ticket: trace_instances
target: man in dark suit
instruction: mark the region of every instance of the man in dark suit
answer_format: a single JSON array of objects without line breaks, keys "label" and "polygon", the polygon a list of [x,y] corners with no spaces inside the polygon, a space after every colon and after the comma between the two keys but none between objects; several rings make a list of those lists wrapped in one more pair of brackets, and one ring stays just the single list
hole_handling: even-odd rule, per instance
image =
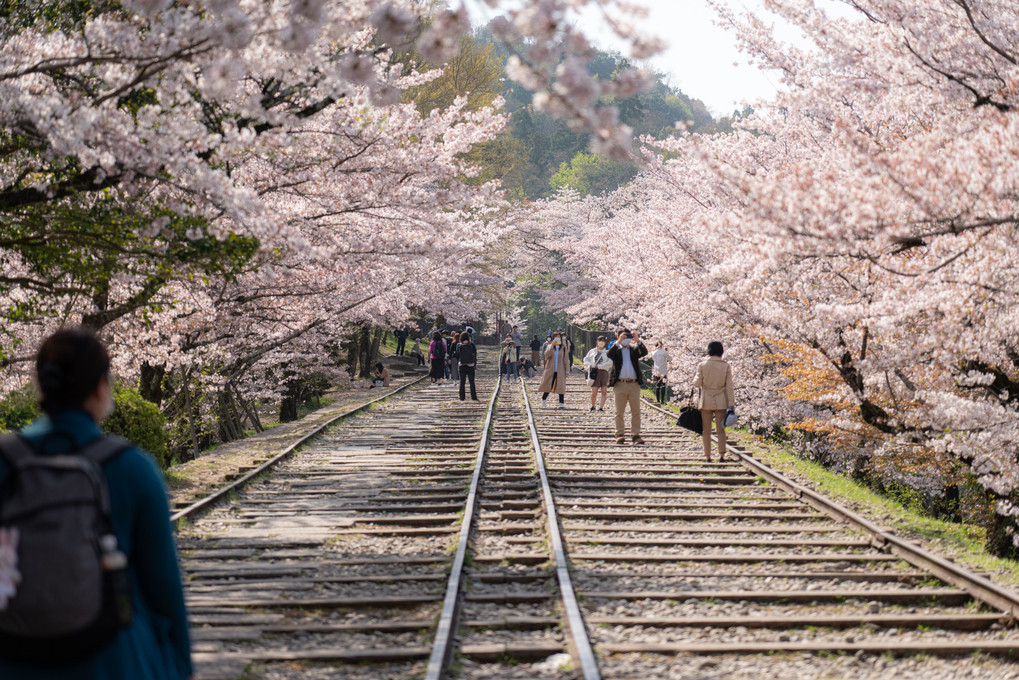
[{"label": "man in dark suit", "polygon": [[618,334],[617,341],[608,351],[607,356],[614,363],[609,383],[613,390],[615,405],[615,431],[617,444],[625,444],[624,414],[628,403],[631,415],[631,436],[634,444],[643,444],[644,440],[640,436],[641,423],[640,406],[641,387],[643,378],[639,364],[639,360],[648,354],[648,350],[639,339],[639,335],[623,328]]}]

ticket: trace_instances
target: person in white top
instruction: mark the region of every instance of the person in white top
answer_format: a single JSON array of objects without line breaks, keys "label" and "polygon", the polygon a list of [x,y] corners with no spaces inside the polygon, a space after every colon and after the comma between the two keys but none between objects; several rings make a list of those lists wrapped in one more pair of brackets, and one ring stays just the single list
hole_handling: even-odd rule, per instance
[{"label": "person in white top", "polygon": [[659,339],[655,344],[656,349],[651,355],[653,362],[653,368],[652,373],[654,380],[655,395],[657,403],[662,404],[666,404],[668,400],[668,385],[667,381],[668,365],[671,358],[663,346],[663,342]]},{"label": "person in white top", "polygon": [[583,361],[584,365],[590,376],[588,383],[591,387],[591,402],[590,411],[595,411],[598,391],[601,390],[601,398],[597,410],[603,412],[606,399],[610,375],[613,365],[606,348],[607,340],[604,336],[598,336],[596,343],[596,347],[591,349]]}]

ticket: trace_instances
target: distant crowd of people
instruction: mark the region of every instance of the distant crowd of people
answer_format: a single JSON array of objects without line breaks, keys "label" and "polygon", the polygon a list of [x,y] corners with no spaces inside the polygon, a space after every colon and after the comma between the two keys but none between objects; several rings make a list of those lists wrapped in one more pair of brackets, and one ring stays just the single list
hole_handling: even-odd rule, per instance
[{"label": "distant crowd of people", "polygon": [[[589,412],[603,412],[611,388],[615,410],[615,435],[618,443],[625,443],[626,410],[630,411],[630,435],[634,444],[641,444],[641,392],[645,385],[645,376],[639,362],[650,357],[651,365],[649,386],[659,406],[670,402],[669,364],[672,359],[661,340],[655,340],[653,352],[647,348],[638,333],[623,328],[613,340],[601,335],[582,360],[590,392]],[[543,342],[536,333],[528,343],[530,354],[521,354],[525,339],[516,325],[503,335],[499,348],[499,370],[505,380],[521,380],[535,377],[540,372],[538,390],[542,396],[542,404],[547,406],[551,395],[557,396],[558,408],[565,408],[567,378],[574,369],[574,344],[563,329],[548,332]],[[720,342],[711,342],[708,348],[708,357],[698,366],[693,386],[699,393],[697,404],[702,420],[702,433],[705,457],[709,460],[712,428],[717,436],[720,460],[726,453],[725,419],[732,416],[735,406],[731,367],[722,358],[723,350]],[[470,384],[472,398],[476,399],[475,378],[477,351],[471,340],[474,329],[469,328],[462,332],[433,331],[428,346],[431,381],[438,385],[449,379],[460,383],[460,399],[465,399],[465,384]],[[419,343],[415,342],[409,353],[422,365],[426,360]],[[398,353],[403,353],[407,335],[406,329],[397,333]],[[470,341],[467,364],[462,361],[459,347]]]}]

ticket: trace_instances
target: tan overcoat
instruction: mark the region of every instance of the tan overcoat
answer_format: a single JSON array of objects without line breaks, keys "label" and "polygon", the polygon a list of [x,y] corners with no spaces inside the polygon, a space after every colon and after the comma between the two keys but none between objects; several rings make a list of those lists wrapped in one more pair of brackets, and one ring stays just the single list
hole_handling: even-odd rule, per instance
[{"label": "tan overcoat", "polygon": [[697,407],[702,410],[725,410],[735,405],[733,380],[731,367],[728,363],[719,357],[713,356],[698,364],[694,387],[700,389],[700,397]]},{"label": "tan overcoat", "polygon": [[[543,372],[538,391],[544,393],[549,393],[554,392],[558,394],[565,394],[566,390],[566,377],[569,371],[568,352],[565,346],[560,346],[558,367],[556,367],[554,359],[555,353],[555,346],[550,346],[546,351],[543,360]],[[556,383],[555,390],[552,389],[553,374],[558,372]]]}]

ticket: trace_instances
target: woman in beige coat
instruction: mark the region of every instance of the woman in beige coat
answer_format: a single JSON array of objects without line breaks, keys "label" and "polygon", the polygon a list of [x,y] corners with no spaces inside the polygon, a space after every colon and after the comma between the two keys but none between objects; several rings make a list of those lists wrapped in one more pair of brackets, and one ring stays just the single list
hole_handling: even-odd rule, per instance
[{"label": "woman in beige coat", "polygon": [[698,405],[702,418],[702,436],[703,448],[706,460],[710,462],[711,432],[713,419],[716,426],[720,461],[724,460],[726,449],[726,436],[724,422],[727,410],[735,405],[732,372],[730,365],[722,359],[723,351],[722,343],[715,341],[708,344],[708,359],[698,364],[694,388],[700,388],[700,397]]},{"label": "woman in beige coat", "polygon": [[543,404],[547,404],[547,399],[550,393],[555,392],[559,395],[559,408],[564,408],[564,400],[566,388],[566,377],[570,369],[568,355],[560,335],[558,332],[553,335],[552,342],[546,350],[543,359],[543,372],[539,386],[539,391],[543,393],[542,399]]}]

